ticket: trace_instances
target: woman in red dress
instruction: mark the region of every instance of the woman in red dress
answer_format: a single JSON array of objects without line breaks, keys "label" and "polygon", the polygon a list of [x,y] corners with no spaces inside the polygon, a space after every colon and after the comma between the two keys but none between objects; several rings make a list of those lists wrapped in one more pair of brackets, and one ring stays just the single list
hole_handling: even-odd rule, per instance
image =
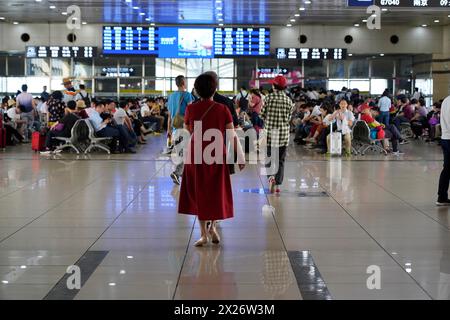
[{"label": "woman in red dress", "polygon": [[[233,217],[233,200],[230,175],[226,160],[226,149],[224,140],[220,143],[223,149],[220,161],[215,160],[210,164],[205,163],[203,156],[205,148],[215,141],[199,141],[201,148],[201,162],[196,164],[194,154],[196,139],[201,140],[205,132],[210,129],[215,129],[220,131],[225,140],[226,129],[234,133],[233,119],[230,112],[226,106],[213,101],[213,97],[217,89],[217,81],[211,75],[203,74],[196,79],[194,87],[201,100],[188,106],[185,115],[185,129],[191,133],[191,138],[188,147],[185,164],[180,193],[179,213],[197,215],[201,231],[201,237],[194,246],[204,246],[211,238],[213,243],[217,244],[221,241],[216,228],[216,221],[228,219]],[[194,134],[194,124],[197,120],[202,122],[202,132]],[[234,148],[236,152],[242,151],[238,146],[238,141],[235,135],[234,140]],[[244,169],[244,165],[240,164],[240,169]],[[209,229],[206,225],[211,221]],[[237,154],[242,158],[242,153]]]}]

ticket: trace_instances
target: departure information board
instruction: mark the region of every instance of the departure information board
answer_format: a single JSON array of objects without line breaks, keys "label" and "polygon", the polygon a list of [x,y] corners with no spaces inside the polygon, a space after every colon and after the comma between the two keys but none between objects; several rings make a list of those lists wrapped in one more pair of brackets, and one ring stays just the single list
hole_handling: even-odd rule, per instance
[{"label": "departure information board", "polygon": [[335,48],[276,48],[276,59],[287,59],[310,60],[342,60],[347,58],[347,49]]},{"label": "departure information board", "polygon": [[26,49],[26,57],[29,58],[94,58],[97,54],[97,47],[80,47],[58,46],[28,46]]},{"label": "departure information board", "polygon": [[107,55],[111,54],[122,55],[158,55],[158,28],[152,27],[147,27],[117,26],[119,27],[111,26],[103,26],[103,53]]},{"label": "departure information board", "polygon": [[417,8],[450,8],[450,0],[374,0],[374,4],[383,7],[397,7],[402,8],[400,7]]},{"label": "departure information board", "polygon": [[192,27],[161,27],[109,26],[103,26],[103,54],[108,55],[144,55],[157,56],[163,58],[198,58],[260,56],[270,56],[270,28],[214,28]]},{"label": "departure information board", "polygon": [[270,55],[270,29],[266,28],[249,28],[216,28],[214,32],[214,56],[217,57],[246,56],[266,56]]}]

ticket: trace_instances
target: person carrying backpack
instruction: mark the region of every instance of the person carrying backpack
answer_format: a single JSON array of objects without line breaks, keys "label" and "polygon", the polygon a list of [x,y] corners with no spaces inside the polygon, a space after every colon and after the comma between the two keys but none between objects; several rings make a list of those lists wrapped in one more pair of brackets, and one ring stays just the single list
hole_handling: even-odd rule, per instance
[{"label": "person carrying backpack", "polygon": [[242,86],[240,89],[239,93],[236,97],[236,103],[238,107],[239,109],[240,107],[240,112],[248,112],[249,102],[248,100],[249,94],[247,91],[245,86]]},{"label": "person carrying backpack", "polygon": [[75,101],[83,100],[84,101],[86,106],[88,107],[91,105],[91,101],[89,93],[85,90],[85,86],[84,84],[80,84],[79,86],[79,90],[75,98]]}]

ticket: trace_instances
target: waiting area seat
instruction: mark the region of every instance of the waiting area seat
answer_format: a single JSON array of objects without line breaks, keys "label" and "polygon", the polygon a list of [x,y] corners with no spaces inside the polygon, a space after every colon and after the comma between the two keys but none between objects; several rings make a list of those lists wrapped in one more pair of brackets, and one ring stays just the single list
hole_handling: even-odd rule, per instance
[{"label": "waiting area seat", "polygon": [[365,121],[357,120],[353,128],[353,145],[356,149],[358,154],[364,155],[369,149],[374,151],[378,151],[387,155],[387,151],[382,146],[383,139],[372,139],[370,136],[370,129],[368,125]]}]

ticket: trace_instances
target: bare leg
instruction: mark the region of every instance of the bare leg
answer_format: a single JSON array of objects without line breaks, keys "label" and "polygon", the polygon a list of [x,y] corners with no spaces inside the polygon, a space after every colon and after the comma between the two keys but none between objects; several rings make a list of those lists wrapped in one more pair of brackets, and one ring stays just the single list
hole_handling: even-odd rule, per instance
[{"label": "bare leg", "polygon": [[216,226],[216,221],[212,221],[211,224],[209,231],[210,234],[212,238],[212,243],[217,244],[221,243],[220,242],[220,237],[217,231]]},{"label": "bare leg", "polygon": [[208,243],[208,237],[207,222],[209,221],[205,221],[199,220],[199,222],[201,233],[201,237],[194,245],[197,247],[202,246]]}]

